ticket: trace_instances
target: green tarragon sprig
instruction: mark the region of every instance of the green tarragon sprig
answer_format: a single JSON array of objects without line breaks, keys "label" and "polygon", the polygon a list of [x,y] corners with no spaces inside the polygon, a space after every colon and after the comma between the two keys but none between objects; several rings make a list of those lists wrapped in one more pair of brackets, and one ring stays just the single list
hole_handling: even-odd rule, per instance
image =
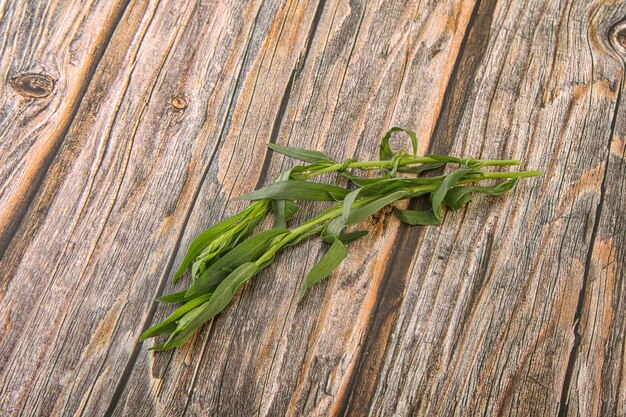
[{"label": "green tarragon sprig", "polygon": [[[541,175],[540,171],[504,172],[483,172],[483,167],[520,165],[518,160],[484,160],[436,155],[417,156],[417,139],[415,133],[407,129],[393,127],[381,139],[378,160],[368,161],[347,160],[339,163],[322,152],[273,144],[268,145],[272,150],[307,163],[284,172],[274,183],[238,198],[251,201],[250,205],[239,213],[218,223],[200,234],[193,240],[185,257],[173,280],[178,281],[187,269],[191,269],[192,282],[187,290],[160,297],[156,301],[184,303],[171,315],[142,334],[141,340],[167,334],[168,338],[150,349],[171,349],[186,343],[201,325],[212,319],[230,303],[241,286],[271,264],[280,250],[314,236],[319,236],[331,246],[320,261],[311,269],[303,283],[300,300],[311,286],[328,276],[347,256],[348,250],[346,245],[366,235],[367,231],[345,231],[347,227],[358,223],[397,201],[423,196],[429,196],[430,209],[421,211],[394,209],[395,214],[402,222],[414,225],[435,225],[441,222],[443,205],[455,211],[467,204],[475,193],[499,195],[511,190],[519,179]],[[287,222],[299,209],[294,201],[330,201],[332,205],[314,217],[292,229],[286,228]],[[315,176],[338,171],[356,185],[356,189],[309,181]],[[389,142],[394,132],[405,132],[411,140],[413,154],[402,151],[393,152]],[[419,176],[423,172],[439,168],[447,164],[456,164],[460,167],[444,175],[427,177]],[[274,225],[271,229],[250,234],[271,209],[274,215]],[[355,175],[353,170],[376,171],[377,176],[366,178]],[[474,183],[493,179],[505,179],[496,185],[479,186]]]}]

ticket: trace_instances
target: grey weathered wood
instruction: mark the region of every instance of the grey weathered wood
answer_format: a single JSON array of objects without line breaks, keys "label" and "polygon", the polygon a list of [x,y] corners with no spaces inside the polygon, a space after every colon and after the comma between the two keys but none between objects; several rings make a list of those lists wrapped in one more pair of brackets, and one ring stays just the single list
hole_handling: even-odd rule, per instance
[{"label": "grey weathered wood", "polygon": [[[0,4],[0,73],[3,81],[0,85],[0,257],[4,252],[65,135],[105,48],[127,4],[124,0],[111,0],[98,2],[85,2],[79,5],[64,1],[34,2],[5,1]],[[0,279],[0,291],[4,290],[5,279]]]},{"label": "grey weathered wood", "polygon": [[[223,126],[230,122],[230,108],[238,93],[238,79],[247,72],[245,57],[254,55],[268,32],[276,8],[258,3],[213,4],[209,7],[187,2],[133,3],[126,12],[114,36],[68,134],[37,199],[3,259],[0,276],[11,278],[0,308],[3,333],[0,355],[2,359],[0,409],[9,414],[65,415],[70,414],[102,414],[115,399],[115,391],[139,346],[137,338],[149,315],[152,300],[172,261],[171,257],[208,164],[213,158]],[[171,100],[180,96],[185,97],[189,106],[183,110],[172,107]],[[201,58],[189,61],[194,54]]]},{"label": "grey weathered wood", "polygon": [[[625,383],[626,367],[626,258],[625,250],[626,244],[626,141],[626,128],[622,116],[626,105],[624,91],[624,58],[626,54],[626,33],[623,21],[613,27],[609,26],[610,21],[597,19],[591,23],[597,32],[608,34],[611,45],[604,44],[605,49],[611,53],[611,46],[617,54],[616,58],[622,68],[616,79],[619,88],[612,114],[611,130],[605,140],[604,160],[598,165],[598,177],[594,184],[601,182],[600,197],[595,214],[596,218],[586,264],[586,282],[578,305],[580,320],[575,330],[578,342],[572,352],[571,374],[567,388],[568,415],[624,415],[626,411],[626,387]],[[623,10],[614,15],[623,18]],[[580,185],[586,185],[584,181],[579,181]]]},{"label": "grey weathered wood", "polygon": [[[622,61],[608,43],[608,28],[622,17],[625,10],[597,3],[573,2],[564,6],[552,2],[506,5],[482,3],[477,28],[483,19],[490,19],[487,43],[478,32],[469,38],[465,56],[460,61],[458,82],[454,87],[449,112],[444,111],[438,143],[453,142],[452,152],[491,156],[503,153],[517,155],[529,165],[545,170],[545,177],[536,187],[526,183],[504,201],[487,200],[470,206],[462,216],[449,216],[443,228],[426,231],[419,257],[410,265],[403,303],[386,345],[381,377],[368,409],[371,414],[408,413],[418,405],[427,414],[548,415],[562,414],[601,415],[600,407],[623,415],[624,404],[617,378],[605,379],[605,384],[614,394],[579,409],[568,407],[562,400],[572,401],[596,390],[585,383],[584,394],[572,392],[571,359],[578,362],[582,345],[576,345],[577,324],[581,318],[578,298],[589,299],[589,282],[594,281],[592,247],[597,239],[594,224],[601,221],[604,204],[602,184],[608,158],[623,71]],[[615,338],[612,344],[603,343],[596,349],[621,352],[608,367],[619,370],[623,355],[623,339]],[[589,365],[591,369],[605,366],[598,351]],[[604,183],[604,189],[623,190],[622,183]],[[473,40],[485,47],[469,49]],[[621,322],[612,325],[619,334]]]},{"label": "grey weathered wood", "polygon": [[[81,56],[89,78],[71,67],[62,78],[85,83],[64,106],[40,119],[9,105],[4,122],[22,142],[1,138],[2,149],[19,149],[2,155],[3,182],[19,184],[21,160],[31,161],[30,133],[42,120],[65,128],[42,130],[37,139],[53,146],[34,170],[44,181],[17,203],[14,185],[0,199],[0,219],[10,219],[1,236],[10,244],[0,263],[4,286],[0,303],[0,415],[499,415],[622,415],[626,414],[625,361],[625,128],[622,122],[626,33],[618,23],[626,14],[626,3],[571,1],[389,2],[385,1],[216,2],[132,2],[116,25],[115,13],[89,33],[107,48],[94,59]],[[293,162],[265,152],[267,141],[323,149],[338,158],[375,156],[378,136],[391,125],[403,125],[419,131],[420,151],[521,158],[528,168],[545,170],[545,176],[525,182],[505,198],[478,198],[464,211],[448,214],[441,228],[405,228],[384,211],[365,223],[371,235],[352,246],[350,256],[332,278],[314,288],[303,304],[297,304],[301,280],[325,248],[315,240],[289,250],[248,286],[223,314],[178,351],[153,354],[136,341],[142,330],[171,311],[151,304],[152,296],[176,288],[167,283],[191,239],[206,226],[243,207],[226,200],[271,179]],[[22,39],[36,38],[20,20],[22,6],[9,5],[2,24]],[[50,6],[40,17],[61,33],[73,33],[72,19],[61,21]],[[41,42],[49,59],[62,60],[63,43],[53,36]],[[2,70],[23,57],[14,51],[2,57]],[[305,205],[296,222],[315,212],[316,205]],[[123,6],[106,2],[99,6],[122,12]],[[4,77],[3,94],[12,90],[10,77]],[[96,33],[109,33],[116,31],[105,43]],[[30,124],[10,123],[23,117]]]}]

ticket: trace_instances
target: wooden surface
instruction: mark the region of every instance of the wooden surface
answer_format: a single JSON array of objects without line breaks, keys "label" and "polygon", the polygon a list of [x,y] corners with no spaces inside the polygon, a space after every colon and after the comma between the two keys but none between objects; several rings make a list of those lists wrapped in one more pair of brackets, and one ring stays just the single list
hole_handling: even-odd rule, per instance
[{"label": "wooden surface", "polygon": [[[337,416],[497,415],[542,416],[626,416],[626,85],[626,1],[551,0],[401,1],[134,1],[66,2],[0,1],[0,416]],[[524,160],[525,168],[545,170],[544,176],[521,183],[514,192],[500,198],[479,198],[461,212],[448,213],[441,227],[410,228],[383,212],[368,222],[369,236],[353,246],[349,257],[331,279],[315,287],[301,306],[297,302],[302,277],[321,255],[322,245],[315,239],[278,257],[276,264],[247,285],[232,305],[183,348],[153,355],[137,340],[140,333],[171,310],[151,303],[154,296],[172,290],[169,280],[192,238],[205,227],[243,207],[227,200],[269,180],[294,162],[266,152],[267,142],[320,149],[338,158],[373,158],[380,134],[394,124],[418,131],[421,151]],[[309,216],[315,208],[310,204],[297,218]]]}]

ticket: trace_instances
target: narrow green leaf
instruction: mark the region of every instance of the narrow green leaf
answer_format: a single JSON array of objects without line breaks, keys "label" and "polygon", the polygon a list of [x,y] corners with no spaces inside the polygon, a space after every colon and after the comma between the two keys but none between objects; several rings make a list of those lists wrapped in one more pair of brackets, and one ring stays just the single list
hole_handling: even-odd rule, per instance
[{"label": "narrow green leaf", "polygon": [[419,173],[440,168],[446,164],[443,162],[437,162],[433,163],[425,163],[414,167],[408,166],[401,166],[398,168],[398,172],[413,173]]},{"label": "narrow green leaf", "polygon": [[307,275],[305,282],[305,284],[300,296],[299,301],[301,301],[305,295],[307,290],[313,285],[331,274],[334,269],[344,260],[348,253],[348,249],[346,247],[339,239],[335,239],[330,248],[320,261],[313,267]]},{"label": "narrow green leaf", "polygon": [[443,200],[450,189],[460,180],[469,174],[477,173],[476,169],[462,168],[451,172],[443,179],[435,191],[431,192],[431,200],[433,212],[437,220],[441,221],[441,208]]},{"label": "narrow green leaf", "polygon": [[204,293],[213,291],[231,272],[245,263],[255,260],[263,254],[271,244],[274,238],[289,231],[284,228],[274,228],[269,230],[258,233],[250,237],[232,249],[198,276],[187,291],[184,297],[194,297]]},{"label": "narrow green leaf", "polygon": [[285,217],[286,221],[288,221],[299,211],[300,207],[292,201],[288,200],[285,200]]},{"label": "narrow green leaf", "polygon": [[395,190],[400,188],[413,187],[419,185],[438,184],[446,176],[436,176],[434,177],[402,178],[397,178],[381,177],[364,179],[356,177],[349,177],[352,182],[364,188],[359,195],[366,196],[374,194],[378,194],[386,191]]},{"label": "narrow green leaf", "polygon": [[329,235],[338,237],[343,229],[347,224],[350,213],[352,206],[358,195],[361,190],[360,188],[347,194],[344,199],[343,204],[342,215],[332,220],[328,225],[325,230],[324,235]]},{"label": "narrow green leaf", "polygon": [[360,189],[355,189],[357,190],[352,191],[344,198],[341,219],[344,224],[347,222],[354,203],[359,194]]},{"label": "narrow green leaf", "polygon": [[173,278],[173,282],[177,282],[194,260],[213,240],[219,236],[226,230],[246,217],[252,209],[249,207],[238,214],[221,221],[199,234],[191,243],[183,261]]},{"label": "narrow green leaf", "polygon": [[285,228],[287,223],[286,214],[286,202],[289,200],[271,200],[272,211],[274,216],[274,220],[273,227],[278,227]]},{"label": "narrow green leaf", "polygon": [[287,222],[296,214],[300,207],[291,200],[271,200],[272,208],[274,215],[274,222],[273,227],[286,227]]},{"label": "narrow green leaf", "polygon": [[321,161],[330,161],[335,162],[329,156],[322,152],[300,148],[294,147],[290,147],[271,143],[267,145],[272,151],[288,156],[295,159],[310,163],[315,163]]},{"label": "narrow green leaf", "polygon": [[412,225],[435,225],[440,223],[440,220],[437,218],[432,210],[425,210],[421,211],[411,210],[405,210],[395,209],[394,211],[399,220],[405,223]]},{"label": "narrow green leaf", "polygon": [[392,135],[397,132],[405,132],[409,137],[412,143],[412,147],[413,155],[416,155],[418,146],[417,136],[413,131],[399,127],[393,127],[384,134],[381,140],[379,154],[381,160],[389,160],[393,158],[394,154],[392,150],[389,142]]},{"label": "narrow green leaf", "polygon": [[236,200],[254,200],[267,199],[290,200],[313,201],[340,201],[350,192],[347,189],[326,184],[296,180],[290,180],[276,182],[257,190],[234,199]]},{"label": "narrow green leaf", "polygon": [[360,194],[360,198],[389,193],[397,190],[413,188],[422,185],[438,185],[445,177],[443,176],[436,176],[438,177],[415,178],[392,178],[380,179],[376,182],[368,184],[362,187]]},{"label": "narrow green leaf", "polygon": [[445,202],[448,207],[453,210],[457,210],[467,204],[471,199],[472,193],[481,193],[495,196],[503,194],[514,188],[518,180],[516,179],[512,179],[492,186],[463,186],[455,187],[449,190],[444,199]]},{"label": "narrow green leaf", "polygon": [[208,294],[196,298],[188,302],[174,311],[173,313],[161,322],[146,330],[140,337],[140,341],[173,331],[172,326],[176,329],[176,322],[187,313],[210,299],[212,295]]},{"label": "narrow green leaf", "polygon": [[364,186],[374,184],[382,180],[385,180],[389,178],[387,177],[365,178],[360,178],[347,173],[348,172],[344,172],[343,175],[350,180],[350,181],[359,186]]},{"label": "narrow green leaf", "polygon": [[232,300],[240,286],[260,272],[261,269],[253,262],[247,262],[242,264],[226,277],[218,286],[212,295],[209,300],[189,311],[180,318],[176,329],[162,347],[164,349],[174,348],[187,341],[200,326],[212,319],[218,314],[225,309]]},{"label": "narrow green leaf", "polygon": [[347,244],[351,243],[367,235],[368,235],[368,231],[360,230],[362,231],[356,231],[352,232],[342,233],[338,236],[326,235],[322,235],[321,238],[324,242],[332,244],[337,237],[342,243]]},{"label": "narrow green leaf", "polygon": [[186,291],[180,291],[182,292],[178,292],[165,295],[155,298],[154,301],[166,303],[177,303],[189,301],[189,298],[185,297]]},{"label": "narrow green leaf", "polygon": [[357,206],[353,206],[348,217],[346,224],[348,225],[357,223],[369,217],[386,206],[396,201],[407,197],[409,193],[407,190],[397,190],[388,195],[384,195],[369,202]]},{"label": "narrow green leaf", "polygon": [[[274,223],[273,227],[285,227],[289,217],[287,211],[287,202],[290,200],[271,200],[272,211],[274,215]],[[286,181],[290,179],[294,169],[299,167],[295,167],[284,172],[280,175],[276,181]]]},{"label": "narrow green leaf", "polygon": [[351,243],[367,235],[368,235],[369,232],[365,230],[358,230],[360,231],[356,231],[344,233],[340,234],[338,238],[342,243],[347,244]]},{"label": "narrow green leaf", "polygon": [[[189,341],[193,335],[193,333],[189,333],[185,338],[179,338],[175,341],[173,341],[168,344],[167,342],[155,345],[148,349],[149,351],[166,350],[175,348],[183,345]],[[176,328],[172,331],[172,332],[176,330]]]},{"label": "narrow green leaf", "polygon": [[466,166],[470,166],[474,160],[475,159],[469,158],[461,158],[449,156],[439,155],[428,154],[426,156],[435,160],[440,163],[454,163]]}]

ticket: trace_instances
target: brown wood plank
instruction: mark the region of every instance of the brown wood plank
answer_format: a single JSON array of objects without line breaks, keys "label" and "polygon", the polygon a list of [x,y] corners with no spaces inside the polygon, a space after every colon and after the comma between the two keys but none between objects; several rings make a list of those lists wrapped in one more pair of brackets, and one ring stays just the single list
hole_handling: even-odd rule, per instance
[{"label": "brown wood plank", "polygon": [[[570,354],[576,347],[579,296],[586,300],[594,297],[588,288],[595,274],[590,274],[589,257],[598,238],[593,224],[618,220],[615,207],[619,207],[623,184],[613,176],[605,176],[614,119],[623,79],[623,63],[608,44],[607,29],[624,15],[624,4],[531,2],[482,3],[475,27],[480,29],[483,18],[489,22],[485,31],[470,34],[470,40],[488,38],[483,50],[466,48],[452,95],[435,138],[436,143],[452,142],[452,152],[492,157],[498,155],[521,157],[529,167],[543,169],[545,174],[540,180],[526,182],[504,200],[478,200],[462,213],[449,214],[443,227],[427,230],[422,236],[411,230],[398,247],[398,259],[416,252],[410,268],[397,321],[389,323],[388,337],[363,348],[367,354],[361,368],[381,367],[374,390],[353,397],[351,412],[366,411],[368,415],[553,415],[567,412],[569,369],[585,359],[578,354],[570,363]],[[569,409],[575,415],[607,415],[599,410],[623,410],[623,388],[618,384],[623,373],[623,322],[608,320],[603,324],[612,331],[613,342],[601,345],[587,364],[596,372],[611,370],[603,379],[605,391],[585,385],[582,394],[572,389],[569,403],[592,394],[597,397],[578,409]],[[614,306],[618,291],[602,301]],[[603,363],[603,348],[614,353]],[[383,356],[382,365],[368,359]],[[614,199],[607,207],[608,189]],[[615,248],[617,254],[624,253],[624,245]]]},{"label": "brown wood plank", "polygon": [[[0,256],[4,253],[30,202],[62,141],[111,35],[127,4],[125,0],[75,2],[53,1],[46,2],[6,1],[0,4],[0,71],[3,81],[0,85]],[[0,291],[4,290],[5,278],[0,278]]]},{"label": "brown wood plank", "polygon": [[[232,415],[325,415],[342,404],[331,400],[348,380],[354,363],[341,357],[357,358],[359,343],[374,305],[376,291],[382,283],[381,264],[387,257],[397,230],[397,223],[384,228],[382,218],[379,225],[372,223],[372,236],[354,248],[354,252],[339,272],[340,279],[318,286],[302,306],[297,304],[301,281],[319,255],[320,243],[313,241],[278,258],[277,265],[261,275],[242,292],[241,298],[188,347],[178,352],[152,355],[142,351],[117,411],[117,415],[177,415],[183,408],[187,415],[207,414]],[[323,149],[341,159],[353,155],[371,159],[377,151],[376,141],[390,124],[407,124],[419,129],[423,150],[428,146],[428,141],[473,8],[473,4],[442,3],[436,6],[414,2],[390,7],[385,1],[349,6],[341,2],[326,2],[309,48],[303,50],[301,68],[297,68],[276,142]],[[280,96],[267,106],[268,93],[280,78],[287,79],[289,73],[280,73],[279,62],[267,69],[261,56],[258,65],[259,79],[243,87],[244,100],[241,108],[235,108],[233,123],[221,151],[215,174],[232,196],[248,190],[249,184],[237,181],[242,178],[257,178],[264,153],[262,139],[252,148],[246,138],[269,138],[276,127],[274,115],[264,116],[268,108],[280,108]],[[189,225],[200,224],[213,193],[208,187],[202,191]],[[267,177],[271,178],[292,162],[273,156]],[[252,164],[239,167],[235,161],[246,159],[252,152]],[[372,259],[367,255],[373,244],[381,254]],[[182,241],[187,241],[202,229],[194,228]],[[335,386],[327,382],[330,374],[335,374]],[[301,218],[313,212],[306,205]],[[284,41],[278,40],[278,48],[286,48]],[[426,115],[413,124],[416,114]],[[163,318],[164,308],[156,318]]]},{"label": "brown wood plank", "polygon": [[[17,231],[0,263],[4,287],[0,295],[0,415],[265,415],[622,415],[626,412],[625,365],[625,129],[623,121],[626,36],[620,32],[626,6],[623,2],[564,0],[437,2],[330,1],[232,2],[131,2],[111,39],[54,36],[38,42],[37,51],[57,51],[60,45],[81,45],[96,56],[64,71],[87,83],[58,104],[59,82],[50,97],[25,99],[6,108],[2,130],[23,138],[23,145],[0,141],[11,165],[3,165],[12,205],[0,206],[3,239]],[[171,310],[151,304],[154,295],[177,288],[167,282],[190,241],[201,229],[244,206],[226,200],[274,177],[293,162],[264,151],[267,141],[325,150],[337,158],[374,158],[379,136],[392,124],[418,130],[421,151],[523,159],[528,168],[545,170],[544,177],[525,182],[505,198],[477,198],[466,210],[448,214],[442,227],[408,228],[383,211],[365,224],[371,235],[352,246],[350,256],[332,278],[316,286],[301,305],[297,303],[302,278],[326,248],[315,239],[280,255],[274,265],[246,286],[231,306],[180,350],[152,354],[136,340],[141,331]],[[27,46],[39,37],[26,33],[28,14],[26,6],[4,7],[3,23]],[[52,5],[32,15],[61,33],[81,33],[78,17],[61,22]],[[11,63],[23,57],[17,51],[1,59],[0,68],[32,68]],[[21,178],[47,176],[21,197]],[[85,17],[104,5],[65,8]],[[102,19],[102,33],[112,33],[118,15]],[[10,77],[5,77],[3,96],[16,100]],[[306,204],[296,222],[314,213],[321,205]],[[45,52],[50,62],[65,62],[57,52]]]},{"label": "brown wood plank", "polygon": [[[562,394],[567,401],[563,413],[572,416],[595,415],[599,416],[626,415],[626,241],[626,141],[626,126],[622,117],[626,102],[625,72],[622,68],[621,75],[617,77],[619,87],[605,153],[601,175],[600,199],[596,209],[596,217],[592,234],[592,243],[586,262],[585,285],[579,296],[578,315],[574,328],[575,342],[570,355],[570,366],[567,383]],[[626,55],[626,40],[623,21],[612,27],[608,26],[609,20],[593,20],[592,26],[596,32],[608,34],[617,59],[624,65],[623,60]],[[617,18],[624,16],[616,13]]]},{"label": "brown wood plank", "polygon": [[[0,347],[0,410],[9,415],[102,415],[114,400],[117,385],[125,379],[124,368],[132,366],[142,327],[148,323],[153,296],[167,276],[182,229],[223,130],[231,121],[230,108],[239,93],[240,81],[272,25],[278,4],[255,2],[197,4],[188,2],[156,2],[135,2],[127,10],[103,58],[84,101],[39,194],[0,265],[0,275],[11,279],[0,305],[0,321],[4,330]],[[173,98],[183,97],[188,106],[172,105]],[[214,221],[221,215],[220,211],[206,221]]]}]

